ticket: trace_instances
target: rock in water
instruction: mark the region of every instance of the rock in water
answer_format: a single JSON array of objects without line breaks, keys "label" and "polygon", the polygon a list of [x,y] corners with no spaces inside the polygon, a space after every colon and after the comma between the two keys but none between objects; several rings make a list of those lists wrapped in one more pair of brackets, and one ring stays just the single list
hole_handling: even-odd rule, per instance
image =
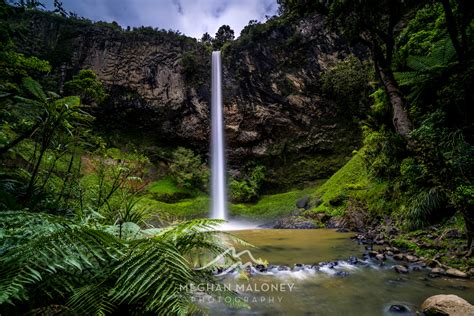
[{"label": "rock in water", "polygon": [[389,309],[389,312],[394,313],[408,313],[409,311],[410,310],[406,307],[402,305],[391,305]]},{"label": "rock in water", "polygon": [[457,269],[451,268],[447,270],[445,272],[447,276],[457,278],[468,278],[468,274],[461,271]]},{"label": "rock in water", "polygon": [[405,274],[409,272],[407,267],[400,265],[396,265],[395,267],[394,265],[394,270],[398,273]]},{"label": "rock in water", "polygon": [[463,316],[474,315],[474,306],[465,300],[458,296],[454,295],[438,295],[432,296],[427,299],[423,302],[421,307],[423,312],[429,315],[434,315]]}]

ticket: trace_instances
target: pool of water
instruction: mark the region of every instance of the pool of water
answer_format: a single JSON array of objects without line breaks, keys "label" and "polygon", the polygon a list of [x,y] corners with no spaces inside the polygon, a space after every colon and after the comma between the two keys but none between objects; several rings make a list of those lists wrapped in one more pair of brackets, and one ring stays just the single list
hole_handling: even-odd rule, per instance
[{"label": "pool of water", "polygon": [[[392,269],[397,262],[388,260],[382,266],[377,262],[370,259],[354,264],[348,264],[347,259],[352,256],[360,258],[365,248],[350,240],[351,233],[338,233],[333,230],[324,229],[312,230],[283,230],[262,229],[235,231],[234,234],[258,247],[246,248],[254,258],[266,259],[269,263],[278,266],[265,273],[252,275],[246,280],[242,278],[242,273],[229,273],[220,277],[223,283],[240,292],[242,301],[248,303],[251,309],[233,309],[223,304],[210,300],[203,302],[210,310],[211,315],[387,315],[413,315],[427,296],[439,294],[455,294],[474,304],[474,282],[470,280],[428,277],[429,270],[413,271],[405,275],[398,274]],[[390,305],[404,305],[410,312],[403,314],[389,312]],[[311,265],[324,261],[340,260],[334,268],[323,264],[319,269],[311,268]],[[252,261],[248,253],[241,256],[242,262]],[[282,265],[290,267],[290,271],[280,271]],[[294,267],[296,263],[309,265],[300,267]]]}]

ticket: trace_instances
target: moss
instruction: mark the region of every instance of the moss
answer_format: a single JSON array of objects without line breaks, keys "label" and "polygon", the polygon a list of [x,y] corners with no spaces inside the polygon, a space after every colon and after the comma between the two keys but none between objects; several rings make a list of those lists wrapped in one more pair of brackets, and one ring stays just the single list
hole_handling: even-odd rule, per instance
[{"label": "moss", "polygon": [[363,149],[354,155],[344,166],[335,173],[321,186],[313,193],[313,200],[319,200],[322,202],[312,210],[316,212],[325,212],[332,216],[344,214],[349,199],[355,199],[363,202],[367,208],[371,213],[378,214],[387,213],[387,211],[397,207],[396,202],[389,196],[390,188],[389,182],[376,179],[369,174],[362,156]]},{"label": "moss", "polygon": [[416,243],[413,242],[405,239],[399,238],[391,241],[392,245],[399,248],[410,250],[415,250],[413,251],[419,250],[419,249]]}]

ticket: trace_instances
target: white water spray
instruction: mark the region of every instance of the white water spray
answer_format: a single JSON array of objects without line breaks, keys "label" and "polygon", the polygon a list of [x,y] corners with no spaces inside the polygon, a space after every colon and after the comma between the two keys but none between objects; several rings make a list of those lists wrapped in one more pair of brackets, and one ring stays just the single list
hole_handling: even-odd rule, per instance
[{"label": "white water spray", "polygon": [[227,219],[227,203],[225,171],[225,156],[224,133],[222,106],[222,94],[221,77],[222,73],[221,66],[221,55],[220,51],[214,51],[212,54],[212,84],[211,88],[212,96],[212,101],[211,116],[212,120],[211,125],[211,165],[211,198],[212,202],[211,211],[211,218],[220,219]]}]

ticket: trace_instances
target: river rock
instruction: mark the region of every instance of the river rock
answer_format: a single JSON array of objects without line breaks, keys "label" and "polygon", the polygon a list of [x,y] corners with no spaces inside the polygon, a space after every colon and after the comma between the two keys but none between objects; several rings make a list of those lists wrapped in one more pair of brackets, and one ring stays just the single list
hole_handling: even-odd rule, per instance
[{"label": "river rock", "polygon": [[404,314],[409,312],[409,310],[406,306],[400,305],[391,305],[389,309],[389,312],[394,313],[404,313]]},{"label": "river rock", "polygon": [[378,254],[378,252],[376,251],[369,251],[368,254],[370,257],[376,257]]},{"label": "river rock", "polygon": [[432,296],[425,300],[421,305],[422,311],[428,315],[443,316],[441,315],[456,316],[463,316],[474,315],[474,306],[465,300],[458,296],[454,295],[446,295],[443,294],[439,295]]},{"label": "river rock", "polygon": [[442,268],[436,267],[431,269],[431,273],[441,275],[441,274],[445,274],[445,270]]},{"label": "river rock", "polygon": [[386,257],[382,254],[377,254],[375,257],[377,260],[382,261],[386,260]]},{"label": "river rock", "polygon": [[405,259],[410,262],[414,262],[419,260],[418,259],[416,256],[410,255],[405,255]]},{"label": "river rock", "polygon": [[394,269],[397,273],[404,274],[405,274],[409,272],[407,267],[406,267],[402,265],[396,265],[395,267],[394,265]]},{"label": "river rock", "polygon": [[395,254],[393,257],[394,260],[398,260],[399,261],[403,260],[403,258],[404,258],[402,254],[398,253],[399,254]]},{"label": "river rock", "polygon": [[452,268],[448,268],[450,269],[447,269],[445,273],[446,273],[447,276],[457,278],[468,278],[468,274],[457,269]]}]

